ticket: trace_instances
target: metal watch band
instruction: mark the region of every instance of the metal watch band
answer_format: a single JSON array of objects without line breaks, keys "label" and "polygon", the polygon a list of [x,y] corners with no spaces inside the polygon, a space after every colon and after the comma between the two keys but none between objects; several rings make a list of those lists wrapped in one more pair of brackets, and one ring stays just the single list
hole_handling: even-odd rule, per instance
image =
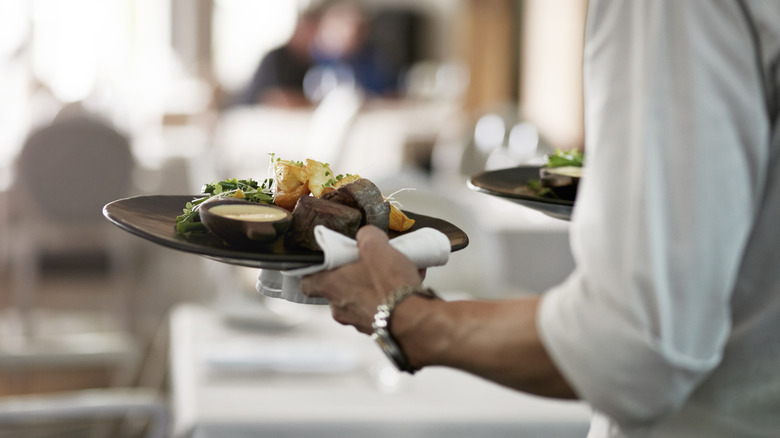
[{"label": "metal watch band", "polygon": [[432,289],[419,286],[404,285],[392,291],[388,297],[378,306],[372,325],[373,331],[372,338],[379,345],[382,350],[391,360],[399,370],[413,374],[418,370],[411,366],[402,350],[390,332],[390,320],[397,305],[407,298],[412,295],[417,295],[429,299],[439,298]]}]

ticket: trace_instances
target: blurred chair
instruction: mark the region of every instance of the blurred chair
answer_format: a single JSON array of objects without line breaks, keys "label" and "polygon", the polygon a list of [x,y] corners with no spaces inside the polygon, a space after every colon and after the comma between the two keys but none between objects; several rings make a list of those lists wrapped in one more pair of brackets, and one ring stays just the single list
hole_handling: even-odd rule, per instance
[{"label": "blurred chair", "polygon": [[[12,293],[0,336],[0,370],[11,373],[30,373],[44,370],[103,369],[111,371],[110,392],[86,394],[78,391],[34,398],[0,398],[0,424],[14,423],[15,419],[34,417],[39,419],[60,418],[102,417],[123,410],[129,414],[142,405],[158,416],[158,400],[145,396],[137,398],[126,389],[137,373],[141,355],[138,339],[134,338],[129,297],[134,278],[135,246],[102,216],[102,208],[107,202],[131,195],[134,161],[128,139],[106,123],[90,115],[79,113],[58,118],[51,124],[31,133],[20,152],[9,204],[13,208],[10,231],[12,260]],[[53,254],[68,268],[73,261],[99,259],[101,270],[87,272],[100,274],[100,293],[46,312],[39,305],[39,291],[49,273],[46,266]],[[60,292],[61,283],[51,283],[50,293]],[[56,323],[61,320],[71,322],[63,328]],[[76,270],[78,280],[84,280],[85,274]]]},{"label": "blurred chair", "polygon": [[50,125],[33,132],[25,142],[17,162],[14,185],[11,191],[12,220],[13,282],[14,299],[21,321],[24,336],[34,336],[34,330],[32,313],[40,283],[45,273],[43,267],[47,256],[58,255],[63,259],[77,260],[88,255],[104,256],[108,263],[109,283],[107,292],[113,296],[114,319],[121,322],[122,331],[130,330],[126,289],[132,278],[132,245],[125,246],[124,235],[102,217],[102,207],[108,202],[129,195],[131,191],[134,162],[128,139],[104,122],[91,116],[78,114],[57,119]]},{"label": "blurred chair", "polygon": [[[166,402],[154,391],[138,388],[117,388],[113,389],[96,389],[44,395],[37,394],[0,398],[0,431],[3,426],[25,431],[32,427],[41,427],[41,423],[64,423],[88,419],[103,421],[145,418],[147,422],[135,428],[144,430],[143,435],[139,435],[139,431],[127,436],[143,436],[147,438],[164,438],[169,436],[170,418]],[[99,429],[91,436],[114,436],[111,428],[106,427],[105,430]],[[8,431],[13,436],[28,436],[25,432],[18,434]],[[40,436],[61,436],[57,433],[45,433]]]}]

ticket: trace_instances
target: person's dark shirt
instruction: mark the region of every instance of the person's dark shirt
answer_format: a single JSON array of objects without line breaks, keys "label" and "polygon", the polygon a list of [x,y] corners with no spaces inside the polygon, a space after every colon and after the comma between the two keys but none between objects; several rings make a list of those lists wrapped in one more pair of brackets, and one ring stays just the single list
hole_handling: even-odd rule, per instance
[{"label": "person's dark shirt", "polygon": [[295,53],[287,46],[283,46],[269,52],[259,64],[248,87],[239,100],[239,104],[249,105],[263,102],[264,95],[270,91],[279,90],[299,93],[303,96],[303,90],[304,77],[312,65],[310,58]]}]

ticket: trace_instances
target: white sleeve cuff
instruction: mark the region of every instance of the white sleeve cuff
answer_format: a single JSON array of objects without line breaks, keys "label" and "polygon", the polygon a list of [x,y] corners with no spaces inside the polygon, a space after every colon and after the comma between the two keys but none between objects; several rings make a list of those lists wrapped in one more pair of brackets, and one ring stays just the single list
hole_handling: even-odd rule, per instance
[{"label": "white sleeve cuff", "polygon": [[589,296],[585,285],[575,273],[567,282],[545,294],[540,304],[537,323],[542,341],[557,367],[579,395],[597,410],[607,415],[624,427],[640,426],[656,420],[673,411],[682,404],[697,383],[715,364],[701,364],[693,367],[674,364],[660,352],[654,339],[617,307],[601,297]]}]

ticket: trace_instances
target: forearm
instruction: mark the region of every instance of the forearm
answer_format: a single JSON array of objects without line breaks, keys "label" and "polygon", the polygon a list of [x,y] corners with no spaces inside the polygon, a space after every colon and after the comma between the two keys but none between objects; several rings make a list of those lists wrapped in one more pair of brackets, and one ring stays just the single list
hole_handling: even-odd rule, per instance
[{"label": "forearm", "polygon": [[509,387],[526,392],[549,397],[570,398],[576,397],[568,384],[560,374],[545,350],[536,328],[536,313],[538,297],[492,302],[459,301],[447,302],[438,300],[432,301],[412,296],[397,307],[391,323],[392,332],[413,365],[418,366],[439,365],[457,368]]}]

